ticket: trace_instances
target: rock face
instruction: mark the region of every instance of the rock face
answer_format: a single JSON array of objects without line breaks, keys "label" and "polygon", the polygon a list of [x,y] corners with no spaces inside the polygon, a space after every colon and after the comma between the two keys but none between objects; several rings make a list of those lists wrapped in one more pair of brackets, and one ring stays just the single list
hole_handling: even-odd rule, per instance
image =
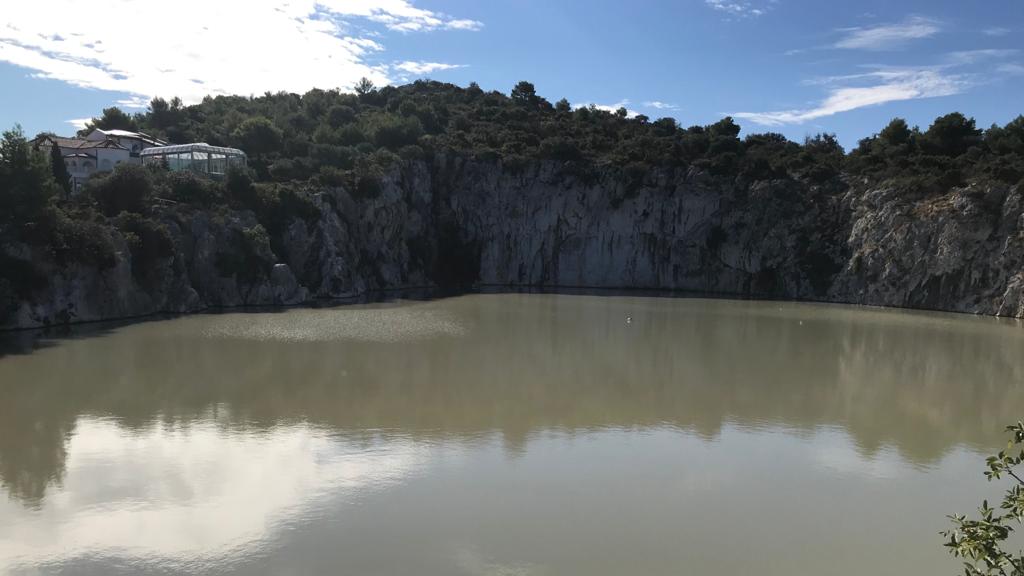
[{"label": "rock face", "polygon": [[[321,215],[313,221],[294,219],[266,250],[273,267],[254,281],[225,274],[218,261],[233,250],[232,237],[258,223],[250,211],[206,212],[185,207],[158,208],[154,217],[166,224],[175,242],[175,255],[163,261],[145,283],[132,276],[131,256],[124,239],[115,235],[117,265],[102,271],[83,266],[47,267],[48,284],[0,322],[1,328],[31,327],[227,306],[296,304],[320,298],[347,298],[382,289],[437,286],[462,287],[477,285],[670,289],[758,297],[772,297],[907,307],[1024,317],[1024,204],[1019,187],[966,186],[939,196],[911,197],[899,190],[843,180],[821,185],[789,181],[736,182],[698,170],[653,170],[640,178],[609,167],[587,171],[550,161],[514,166],[442,156],[429,163],[411,162],[397,166],[386,176],[376,198],[355,199],[343,189],[325,189],[314,196]],[[39,260],[42,256],[23,245],[8,257]]]}]

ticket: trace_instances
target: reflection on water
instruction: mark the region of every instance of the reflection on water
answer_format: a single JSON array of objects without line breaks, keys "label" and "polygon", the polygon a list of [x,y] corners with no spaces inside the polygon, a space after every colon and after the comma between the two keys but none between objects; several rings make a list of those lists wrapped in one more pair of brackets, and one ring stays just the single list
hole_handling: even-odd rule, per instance
[{"label": "reflection on water", "polygon": [[114,421],[85,417],[79,420],[68,447],[68,457],[60,494],[48,499],[42,513],[19,515],[16,510],[0,509],[17,520],[0,527],[0,541],[10,540],[10,547],[0,547],[4,556],[46,559],[128,553],[138,565],[155,564],[165,569],[190,567],[206,574],[225,561],[224,554],[246,556],[250,547],[265,538],[268,526],[280,529],[297,518],[309,519],[318,512],[307,507],[327,495],[364,494],[384,488],[413,471],[419,458],[415,445],[399,440],[368,450],[333,443],[328,434],[307,425],[281,426],[265,433],[235,432],[211,422],[181,426],[156,424],[125,434]]},{"label": "reflection on water", "polygon": [[54,342],[32,353],[0,357],[0,493],[0,573],[216,573],[491,574],[848,573],[953,570],[936,537],[947,512],[971,510],[985,487],[977,456],[1003,443],[1002,425],[1021,416],[1024,331],[1015,321],[829,306],[701,300],[539,295],[478,295],[438,301],[263,314],[205,315],[118,328],[101,335]]}]

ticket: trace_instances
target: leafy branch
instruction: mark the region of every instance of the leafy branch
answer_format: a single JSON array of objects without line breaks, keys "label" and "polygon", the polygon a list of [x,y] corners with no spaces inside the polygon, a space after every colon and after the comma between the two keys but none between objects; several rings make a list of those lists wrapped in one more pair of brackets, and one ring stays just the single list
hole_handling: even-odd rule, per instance
[{"label": "leafy branch", "polygon": [[999,479],[1005,475],[1016,481],[1006,492],[998,509],[992,508],[986,499],[979,509],[980,517],[972,520],[962,515],[949,516],[955,527],[940,533],[949,540],[945,544],[953,555],[966,560],[964,574],[968,576],[1024,576],[1024,553],[1013,554],[1003,550],[1003,544],[1015,530],[1014,524],[1020,525],[1024,519],[1024,481],[1013,469],[1024,461],[1024,448],[1014,455],[1024,440],[1024,421],[1006,428],[1013,435],[1005,450],[987,458],[985,475],[988,480]]}]

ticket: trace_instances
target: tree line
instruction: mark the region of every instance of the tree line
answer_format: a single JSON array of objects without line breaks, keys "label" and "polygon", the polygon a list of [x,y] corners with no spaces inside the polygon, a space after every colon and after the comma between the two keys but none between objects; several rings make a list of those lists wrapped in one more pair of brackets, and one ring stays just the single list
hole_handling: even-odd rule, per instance
[{"label": "tree line", "polygon": [[454,155],[501,164],[503,170],[517,170],[536,160],[557,161],[567,173],[584,179],[604,168],[640,185],[652,168],[699,170],[734,188],[765,180],[790,181],[806,195],[841,193],[852,179],[898,186],[910,197],[940,193],[969,182],[1016,186],[1024,176],[1024,115],[1002,126],[979,129],[974,120],[956,112],[938,118],[924,130],[896,118],[847,154],[832,134],[818,134],[796,143],[777,133],[755,133],[740,137],[741,127],[728,117],[712,124],[683,127],[672,117],[630,116],[625,108],[610,112],[593,106],[573,108],[565,98],[551,104],[526,80],[515,85],[509,94],[425,80],[406,85],[377,87],[364,80],[351,92],[314,89],[304,94],[268,93],[257,97],[209,96],[196,105],[154,97],[146,111],[132,115],[112,106],[88,123],[83,134],[95,128],[142,131],[175,143],[198,142],[241,148],[249,155],[251,168],[220,181],[129,164],[91,178],[83,194],[69,196],[68,175],[58,148],[36,149],[16,127],[0,138],[0,315],[7,303],[26,296],[47,279],[22,247],[42,250],[58,265],[77,261],[101,267],[114,265],[113,229],[128,238],[138,278],[147,279],[155,262],[172,250],[167,232],[151,215],[155,201],[216,211],[226,208],[253,210],[262,228],[251,232],[249,254],[267,254],[289,219],[317,215],[310,194],[327,186],[345,186],[355,198],[377,195],[382,175],[397,162]]}]

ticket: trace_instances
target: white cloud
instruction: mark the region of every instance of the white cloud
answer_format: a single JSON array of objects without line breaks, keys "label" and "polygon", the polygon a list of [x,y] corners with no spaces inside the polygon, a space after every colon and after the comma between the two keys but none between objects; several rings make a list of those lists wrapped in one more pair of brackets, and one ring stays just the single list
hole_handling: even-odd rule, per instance
[{"label": "white cloud", "polygon": [[[483,24],[415,7],[407,0],[239,0],[211,2],[204,0],[178,0],[170,10],[166,4],[128,0],[109,0],[101,7],[76,0],[53,0],[47,3],[21,2],[4,5],[5,18],[0,27],[0,60],[34,70],[37,76],[61,80],[77,86],[128,93],[135,97],[122,104],[133,106],[153,96],[180,96],[185,102],[195,102],[209,94],[257,94],[280,90],[303,92],[311,88],[350,87],[363,76],[378,84],[389,84],[388,66],[372,64],[369,59],[384,49],[372,31],[355,33],[346,20],[363,19],[403,33],[440,30],[478,30]],[[153,27],[172,32],[154,35]]]},{"label": "white cloud", "polygon": [[80,118],[76,119],[70,119],[65,121],[65,123],[69,124],[79,130],[84,129],[88,123],[93,119],[90,118]]},{"label": "white cloud", "polygon": [[957,51],[949,53],[948,57],[951,63],[956,65],[973,64],[985,60],[997,59],[1009,57],[1018,53],[1019,51],[1015,49],[977,49],[973,50]]},{"label": "white cloud", "polygon": [[147,98],[139,96],[134,96],[126,99],[120,99],[116,101],[117,105],[122,108],[137,109],[147,108],[149,101]]},{"label": "white cloud", "polygon": [[361,17],[383,24],[392,30],[406,32],[426,31],[442,29],[479,30],[484,26],[481,22],[465,19],[453,19],[445,15],[431,11],[414,7],[408,0],[320,0],[315,3],[333,14],[344,17],[348,16]]},{"label": "white cloud", "polygon": [[761,8],[754,6],[749,2],[738,0],[705,0],[705,4],[715,10],[737,17],[755,17],[764,15],[767,11],[767,8]]},{"label": "white cloud", "polygon": [[447,29],[458,30],[466,30],[477,31],[483,28],[483,23],[474,20],[464,19],[449,20],[445,26]]},{"label": "white cloud", "polygon": [[1017,76],[1024,75],[1024,65],[1019,64],[1015,63],[1006,63],[998,66],[997,65],[996,72],[1006,75],[1012,75]]},{"label": "white cloud", "polygon": [[1018,49],[973,49],[946,53],[940,63],[932,66],[898,67],[869,66],[869,72],[809,79],[801,82],[805,85],[830,87],[827,96],[816,105],[808,108],[762,112],[742,112],[731,114],[735,117],[750,120],[758,124],[772,126],[796,124],[856,109],[890,102],[947,96],[961,93],[969,89],[993,81],[993,74],[1014,75],[1024,74],[1024,66],[1004,61],[1020,53]]},{"label": "white cloud", "polygon": [[422,75],[429,74],[433,72],[446,70],[464,67],[464,65],[450,64],[433,62],[413,61],[404,61],[392,65],[392,68],[409,74],[418,75]]},{"label": "white cloud", "polygon": [[911,40],[928,38],[940,32],[942,28],[937,21],[917,16],[906,19],[903,23],[885,24],[869,27],[859,27],[843,29],[845,36],[834,44],[834,48],[869,50],[886,50],[897,49]]},{"label": "white cloud", "polygon": [[873,80],[868,86],[845,86],[834,88],[824,100],[812,108],[765,112],[741,112],[732,114],[735,118],[746,119],[762,125],[773,126],[797,124],[851,110],[891,102],[953,95],[965,90],[972,84],[964,76],[947,74],[935,69],[886,69],[860,75],[841,77],[846,80],[856,78]]},{"label": "white cloud", "polygon": [[575,109],[592,107],[606,112],[615,113],[621,108],[627,108],[627,117],[632,118],[640,114],[636,111],[628,108],[630,101],[629,99],[624,99],[611,104],[600,104],[589,102],[579,103],[575,103],[571,106]]},{"label": "white cloud", "polygon": [[984,30],[983,29],[983,33],[988,36],[995,36],[993,37],[1003,36],[1008,34],[1012,31],[1010,29],[1003,27],[992,27]]},{"label": "white cloud", "polygon": [[657,101],[646,101],[642,103],[646,107],[652,108],[660,110],[677,110],[678,106],[674,104]]}]

